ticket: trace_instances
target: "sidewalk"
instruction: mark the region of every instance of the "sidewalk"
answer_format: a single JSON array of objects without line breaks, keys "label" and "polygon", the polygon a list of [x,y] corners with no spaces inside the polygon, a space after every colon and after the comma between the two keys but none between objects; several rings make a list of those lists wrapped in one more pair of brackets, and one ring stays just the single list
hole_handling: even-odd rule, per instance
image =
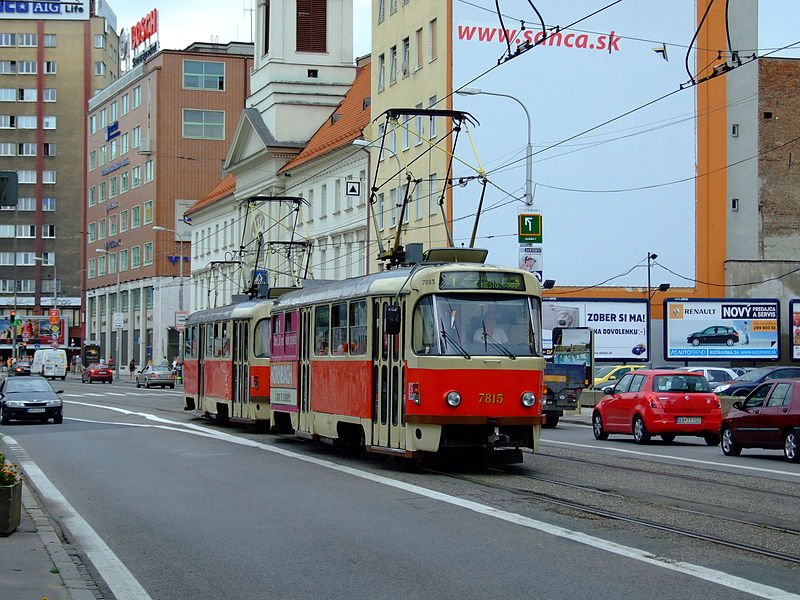
[{"label": "sidewalk", "polygon": [[[89,576],[82,575],[81,570],[85,571],[77,554],[72,548],[62,543],[57,533],[57,526],[41,508],[27,483],[23,483],[22,501],[23,507],[20,525],[16,531],[7,537],[0,537],[0,577],[3,600],[95,600],[97,588]],[[6,454],[7,459],[11,459],[11,454]]]}]

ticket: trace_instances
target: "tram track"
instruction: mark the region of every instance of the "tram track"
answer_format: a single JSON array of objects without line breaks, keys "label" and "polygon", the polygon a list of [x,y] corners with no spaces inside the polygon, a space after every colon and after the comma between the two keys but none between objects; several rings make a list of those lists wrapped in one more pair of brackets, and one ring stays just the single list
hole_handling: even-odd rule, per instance
[{"label": "tram track", "polygon": [[[442,477],[463,481],[473,485],[507,492],[517,497],[534,500],[596,517],[642,527],[746,552],[751,554],[774,559],[795,565],[800,565],[800,554],[782,551],[728,538],[710,533],[689,529],[590,505],[586,503],[559,497],[556,495],[490,481],[467,475],[427,468],[423,471]],[[782,527],[677,507],[662,505],[661,508],[666,508],[704,518],[725,521],[733,524],[758,530],[767,530],[783,535],[800,536],[800,530]],[[623,495],[594,487],[527,475],[522,475],[527,479],[538,481],[551,485],[561,486],[626,501],[632,500]],[[491,471],[508,475],[508,470],[494,467]]]}]

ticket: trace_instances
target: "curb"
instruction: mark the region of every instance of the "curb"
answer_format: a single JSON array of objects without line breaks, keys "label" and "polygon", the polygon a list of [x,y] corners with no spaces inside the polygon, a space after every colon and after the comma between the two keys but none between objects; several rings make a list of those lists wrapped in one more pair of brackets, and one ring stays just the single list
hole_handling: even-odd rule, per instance
[{"label": "curb", "polygon": [[87,578],[91,579],[87,572],[86,576],[79,571],[78,564],[83,565],[82,560],[77,552],[63,543],[52,520],[39,505],[32,490],[33,486],[23,479],[22,504],[24,509],[35,523],[37,534],[49,556],[63,584],[68,596],[72,600],[98,600],[96,592],[100,590],[95,583],[87,583]]}]

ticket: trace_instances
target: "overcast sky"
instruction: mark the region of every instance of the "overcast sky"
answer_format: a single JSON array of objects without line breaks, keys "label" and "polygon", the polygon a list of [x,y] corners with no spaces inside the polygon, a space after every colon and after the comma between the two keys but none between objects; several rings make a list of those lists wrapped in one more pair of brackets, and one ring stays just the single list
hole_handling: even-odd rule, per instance
[{"label": "overcast sky", "polygon": [[[159,29],[161,48],[166,49],[181,49],[196,41],[207,42],[212,40],[221,43],[233,41],[252,42],[252,14],[253,0],[227,0],[223,3],[218,0],[150,0],[141,4],[127,0],[106,0],[117,16],[117,28],[130,30],[131,26],[155,7],[159,12]],[[354,12],[354,53],[356,57],[369,53],[370,49],[370,29],[371,0],[353,0]]]}]

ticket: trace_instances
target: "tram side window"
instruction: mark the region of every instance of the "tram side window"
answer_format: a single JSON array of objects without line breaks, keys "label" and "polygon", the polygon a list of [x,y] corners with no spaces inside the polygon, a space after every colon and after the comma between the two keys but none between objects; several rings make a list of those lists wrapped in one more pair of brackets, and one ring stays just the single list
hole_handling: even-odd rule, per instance
[{"label": "tram side window", "polygon": [[197,358],[196,351],[196,344],[197,326],[192,326],[185,329],[184,338],[184,358]]},{"label": "tram side window", "polygon": [[270,355],[270,323],[269,319],[262,319],[255,325],[254,332],[253,353],[256,358],[268,358]]},{"label": "tram side window", "polygon": [[315,309],[314,318],[314,342],[315,354],[320,355],[327,355],[329,351],[330,334],[329,329],[329,317],[330,311],[328,306],[320,306]]},{"label": "tram side window", "polygon": [[205,357],[214,357],[214,335],[215,325],[210,323],[205,326],[206,336],[206,348]]},{"label": "tram side window", "polygon": [[331,305],[331,353],[335,355],[346,355],[348,352],[348,324],[347,305],[344,303]]},{"label": "tram side window", "polygon": [[217,358],[222,357],[222,342],[221,323],[214,323],[213,330],[213,356]]},{"label": "tram side window", "polygon": [[359,301],[350,303],[350,355],[365,355],[367,346],[367,308],[366,301]]},{"label": "tram side window", "polygon": [[420,300],[414,310],[412,329],[412,337],[413,351],[417,354],[439,354],[437,340],[437,331],[434,318],[433,303],[433,296],[427,296]]},{"label": "tram side window", "polygon": [[228,322],[223,322],[221,325],[221,338],[222,342],[221,355],[224,358],[229,358],[231,355],[231,346],[229,326]]}]

